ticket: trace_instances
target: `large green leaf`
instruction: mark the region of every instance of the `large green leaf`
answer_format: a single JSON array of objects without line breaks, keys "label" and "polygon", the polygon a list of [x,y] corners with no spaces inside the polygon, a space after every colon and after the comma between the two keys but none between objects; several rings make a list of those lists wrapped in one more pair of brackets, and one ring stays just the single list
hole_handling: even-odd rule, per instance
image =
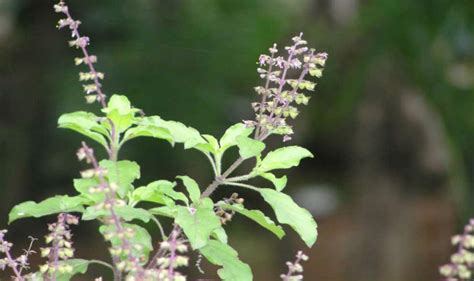
[{"label": "large green leaf", "polygon": [[185,149],[192,148],[198,144],[202,144],[206,143],[205,139],[201,135],[196,129],[187,126],[179,122],[173,121],[166,121],[157,116],[152,116],[150,117],[144,117],[139,121],[139,125],[145,125],[154,126],[162,128],[166,128],[170,133],[174,141],[178,143],[184,143]]},{"label": "large green leaf", "polygon": [[[136,220],[134,219],[140,220],[144,222],[149,222],[152,216],[148,211],[140,208],[135,208],[128,205],[122,206],[116,206],[113,210],[115,215],[122,218],[126,221]],[[86,221],[95,219],[98,217],[107,217],[111,216],[111,210],[103,209],[105,208],[98,209],[94,206],[90,206],[85,210],[81,219]]]},{"label": "large green leaf", "polygon": [[[177,183],[164,180],[159,180],[154,182],[153,182],[148,185],[152,188],[176,201],[178,200],[181,201],[187,205],[189,204],[189,201],[185,194],[181,192],[175,191],[174,188],[176,184]],[[171,207],[175,204],[170,204]]]},{"label": "large green leaf", "polygon": [[273,189],[261,188],[256,190],[260,192],[265,201],[271,205],[275,212],[277,219],[280,223],[290,225],[299,235],[309,248],[316,242],[317,236],[317,225],[313,217],[310,212],[296,204],[291,197],[281,192],[276,191]]},{"label": "large green leaf", "polygon": [[258,210],[249,210],[245,208],[241,205],[237,204],[229,205],[231,204],[225,204],[221,206],[225,209],[232,210],[242,215],[243,215],[259,224],[263,227],[275,234],[280,240],[285,234],[281,226],[275,224],[269,217],[265,216],[265,214]]},{"label": "large green leaf", "polygon": [[306,149],[298,146],[288,146],[269,152],[263,160],[259,163],[254,172],[258,174],[277,169],[287,169],[299,165],[301,159],[308,157],[313,157],[312,153]]},{"label": "large green leaf", "polygon": [[9,213],[9,223],[21,218],[33,217],[37,218],[49,215],[54,214],[65,212],[83,212],[84,210],[83,206],[85,199],[80,196],[70,197],[65,195],[63,196],[56,196],[45,200],[38,203],[32,201],[28,201],[15,206]]},{"label": "large green leaf", "polygon": [[61,115],[58,121],[58,126],[61,128],[65,128],[73,130],[92,139],[96,141],[106,148],[107,148],[107,139],[103,136],[107,136],[108,134],[107,130],[98,122],[99,118],[92,113],[81,111],[70,113]]},{"label": "large green leaf", "polygon": [[212,202],[209,198],[205,198],[200,203],[193,207],[177,206],[177,212],[175,222],[181,227],[192,245],[193,249],[199,249],[206,245],[209,240],[210,235],[218,228],[221,227],[220,220],[214,212]]},{"label": "large green leaf", "polygon": [[132,184],[134,180],[140,178],[140,169],[139,165],[135,162],[130,161],[126,160],[118,161],[103,160],[98,164],[103,168],[107,170],[106,175],[110,183],[114,183],[118,185],[117,193],[123,198],[130,190],[131,192],[133,188]]},{"label": "large green leaf", "polygon": [[265,149],[265,145],[263,142],[244,136],[241,135],[236,138],[237,146],[238,144],[239,152],[240,156],[244,159],[248,159],[248,158],[260,156],[261,152]]},{"label": "large green leaf", "polygon": [[221,138],[219,142],[220,144],[221,153],[222,153],[228,148],[232,146],[237,145],[237,137],[242,136],[246,137],[250,135],[254,129],[246,127],[243,123],[237,123],[226,130],[224,134]]},{"label": "large green leaf", "polygon": [[187,176],[177,176],[177,178],[182,180],[188,192],[192,202],[198,202],[200,198],[201,194],[200,189],[198,185],[195,180]]},{"label": "large green leaf", "polygon": [[249,266],[238,259],[238,252],[228,245],[216,240],[210,240],[205,247],[201,248],[200,251],[205,258],[211,263],[223,267],[217,271],[219,276],[223,281],[253,281],[253,275]]}]

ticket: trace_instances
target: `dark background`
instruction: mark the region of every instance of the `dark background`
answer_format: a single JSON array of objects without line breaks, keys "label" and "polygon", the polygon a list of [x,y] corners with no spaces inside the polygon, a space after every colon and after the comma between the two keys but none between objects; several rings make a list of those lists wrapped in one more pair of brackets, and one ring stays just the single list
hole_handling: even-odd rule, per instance
[{"label": "dark background", "polygon": [[[474,184],[474,2],[442,0],[273,0],[127,0],[77,1],[70,0],[72,14],[83,21],[81,32],[91,37],[90,50],[99,57],[98,69],[106,73],[104,91],[129,95],[134,105],[147,113],[181,121],[203,132],[220,136],[227,126],[253,116],[249,103],[257,98],[251,88],[261,83],[255,70],[257,57],[275,42],[282,46],[302,30],[310,45],[329,54],[327,68],[310,102],[295,124],[296,135],[290,143],[308,147],[316,156],[291,173],[286,191],[313,212],[319,224],[320,239],[310,251],[292,234],[281,241],[240,217],[230,224],[230,242],[240,253],[241,258],[252,266],[256,281],[276,280],[296,251],[301,248],[311,257],[305,268],[306,280],[351,281],[386,281],[439,280],[437,266],[448,261],[451,250],[449,239],[474,212],[471,202]],[[54,194],[73,194],[72,180],[82,169],[74,154],[83,138],[69,131],[56,129],[56,121],[60,114],[78,110],[98,110],[85,104],[73,58],[80,53],[67,47],[68,33],[54,29],[59,16],[52,11],[53,2],[42,0],[0,0],[0,226],[10,228],[9,239],[15,242],[18,254],[26,245],[30,234],[41,239],[36,246],[42,245],[47,222],[55,219],[18,221],[7,227],[7,212],[17,203],[28,200],[41,200]],[[142,167],[141,184],[158,179],[171,179],[180,174],[192,175],[203,185],[209,183],[211,176],[206,160],[197,153],[150,139],[129,142],[120,157],[137,161]],[[108,258],[95,223],[84,223],[75,229],[76,247],[81,257]],[[262,203],[252,194],[242,193],[253,207]],[[94,266],[85,280],[104,273]],[[207,269],[205,277],[216,278],[213,269]],[[275,138],[273,142],[277,146],[282,139]],[[204,277],[193,274],[191,280]]]}]

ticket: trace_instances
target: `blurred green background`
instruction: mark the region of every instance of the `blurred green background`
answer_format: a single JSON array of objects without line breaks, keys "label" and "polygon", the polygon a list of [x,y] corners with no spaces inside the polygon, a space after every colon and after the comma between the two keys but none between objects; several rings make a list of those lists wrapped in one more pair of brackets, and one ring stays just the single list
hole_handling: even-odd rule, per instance
[{"label": "blurred green background", "polygon": [[[306,280],[353,281],[389,281],[438,280],[437,266],[447,261],[451,250],[449,239],[474,212],[471,198],[474,190],[474,2],[442,0],[225,0],[120,0],[84,1],[70,0],[73,16],[82,20],[82,33],[92,38],[91,51],[99,57],[98,69],[106,73],[104,88],[107,94],[127,94],[134,105],[147,113],[181,121],[205,133],[220,135],[227,126],[253,116],[249,103],[257,99],[252,88],[261,82],[255,70],[257,57],[275,42],[281,47],[302,30],[310,45],[329,54],[327,68],[309,104],[295,123],[296,134],[291,143],[309,147],[316,156],[291,173],[287,190],[318,219],[320,238],[313,249],[308,249],[292,234],[281,241],[239,217],[230,224],[230,242],[253,268],[256,281],[276,280],[296,251],[302,248],[310,257],[305,268]],[[67,47],[68,33],[54,29],[59,16],[52,11],[53,1],[35,0],[0,0],[0,226],[6,229],[8,210],[21,201],[43,199],[54,194],[73,194],[72,180],[81,168],[74,155],[83,137],[55,127],[60,113],[95,108],[85,105],[73,59],[79,52]],[[142,167],[142,183],[157,179],[171,179],[178,174],[190,174],[205,186],[212,177],[206,160],[197,153],[150,139],[131,142],[122,152],[122,157],[137,161]],[[108,258],[95,223],[84,223],[75,230],[77,251],[81,257]],[[48,220],[23,220],[10,225],[9,238],[16,243],[18,252],[27,244],[29,234],[42,239]],[[204,265],[205,275],[190,273],[190,279],[217,280],[212,268]],[[263,204],[253,194],[242,193],[251,205]],[[83,280],[105,273],[95,266]],[[282,139],[274,138],[273,143],[278,146]]]}]

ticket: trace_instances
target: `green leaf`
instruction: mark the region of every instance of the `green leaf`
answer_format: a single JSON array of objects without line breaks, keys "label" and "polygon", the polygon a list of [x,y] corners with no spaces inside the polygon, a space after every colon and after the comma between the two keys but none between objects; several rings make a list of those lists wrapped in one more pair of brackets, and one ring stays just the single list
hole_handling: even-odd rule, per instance
[{"label": "green leaf", "polygon": [[[146,229],[140,226],[134,224],[124,223],[123,226],[126,229],[130,228],[134,231],[134,235],[127,239],[132,245],[133,252],[135,252],[136,256],[142,257],[148,259],[150,253],[153,249],[151,236]],[[116,233],[115,225],[103,225],[98,229],[103,235],[106,233]],[[122,241],[115,234],[110,241],[113,246],[120,246]],[[127,261],[128,255],[124,255],[120,258]]]},{"label": "green leaf", "polygon": [[204,247],[207,243],[211,234],[218,228],[221,227],[220,220],[215,214],[213,208],[213,202],[208,198],[204,198],[197,206],[193,207],[176,206],[177,208],[177,213],[175,221],[183,230],[192,245],[193,249],[198,249]]},{"label": "green leaf", "polygon": [[83,197],[87,199],[93,203],[95,203],[103,201],[105,197],[105,193],[96,192],[92,193],[91,194],[90,189],[98,186],[100,181],[96,178],[82,178],[78,179],[74,179],[73,184],[75,188]]},{"label": "green leaf", "polygon": [[301,159],[308,157],[314,157],[307,149],[297,146],[288,146],[269,152],[263,160],[259,164],[256,168],[254,172],[260,174],[269,171],[277,169],[287,169],[299,165]]},{"label": "green leaf", "polygon": [[265,149],[265,145],[262,141],[255,140],[246,136],[238,136],[236,139],[239,150],[239,154],[243,159],[247,159],[253,157],[260,156],[261,152]]},{"label": "green leaf", "polygon": [[223,243],[216,240],[210,240],[206,246],[200,249],[200,251],[206,258],[209,262],[215,265],[222,266],[222,268],[218,270],[218,274],[220,278],[224,281],[253,281],[253,276],[250,267],[246,264],[239,260],[237,252],[233,248],[228,245]]},{"label": "green leaf", "polygon": [[151,185],[156,186],[157,190],[162,193],[176,201],[179,200],[183,202],[187,205],[189,204],[189,200],[188,199],[185,195],[184,193],[175,191],[174,188],[176,184],[177,183],[164,180],[159,180],[148,184]]},{"label": "green leaf", "polygon": [[106,176],[110,183],[114,183],[118,185],[118,189],[117,192],[122,199],[128,192],[133,190],[132,184],[134,180],[140,178],[140,169],[139,165],[135,162],[130,161],[126,160],[118,161],[102,160],[99,164],[101,167],[107,170]]},{"label": "green leaf", "polygon": [[160,207],[149,209],[148,211],[152,214],[167,217],[171,218],[175,218],[177,214],[177,209],[176,207],[162,206],[164,207]]},{"label": "green leaf", "polygon": [[218,154],[219,150],[219,144],[217,139],[211,135],[208,135],[206,134],[201,136],[206,139],[207,142],[205,143],[198,144],[194,147],[197,149],[205,153],[209,152],[213,154]]},{"label": "green leaf", "polygon": [[99,118],[92,113],[81,111],[70,113],[61,115],[58,121],[59,128],[65,128],[73,130],[96,141],[106,148],[108,146],[106,138],[103,136],[107,136],[108,134],[107,130],[98,122]]},{"label": "green leaf", "polygon": [[[56,275],[56,281],[69,281],[73,277],[78,274],[83,274],[87,272],[90,261],[82,259],[70,259],[65,261],[59,261],[58,264],[59,268],[64,268],[65,266],[69,267],[72,271],[63,271],[65,272],[58,271]],[[44,280],[42,272],[35,272],[25,280],[32,281],[42,281]]]},{"label": "green leaf", "polygon": [[265,214],[258,210],[249,210],[245,208],[241,205],[236,204],[230,205],[225,203],[222,207],[229,210],[232,210],[251,219],[263,227],[272,232],[280,239],[285,235],[285,233],[281,226],[274,224],[276,223],[269,218]]},{"label": "green leaf", "polygon": [[164,205],[170,206],[174,206],[174,201],[170,198],[160,189],[160,185],[171,185],[171,188],[173,188],[173,183],[166,181],[156,181],[144,186],[140,187],[134,190],[132,194],[131,201],[132,205],[139,202],[143,201],[152,202]]},{"label": "green leaf", "polygon": [[[152,216],[147,210],[139,208],[135,208],[128,205],[122,206],[117,206],[113,208],[115,215],[116,215],[124,219],[125,221],[140,220],[146,223],[150,220]],[[103,208],[97,210],[96,206],[90,206],[83,212],[82,220],[86,221],[95,219],[99,217],[111,217],[111,211]]]},{"label": "green leaf", "polygon": [[53,214],[65,212],[84,212],[83,204],[85,200],[80,196],[70,197],[65,195],[63,196],[58,196],[52,197],[38,203],[32,201],[28,201],[15,206],[9,213],[9,223],[21,218],[33,217],[37,218]]},{"label": "green leaf", "polygon": [[177,176],[177,178],[182,180],[189,194],[191,199],[193,203],[199,202],[199,201],[201,194],[200,189],[196,181],[191,178],[187,176]]},{"label": "green leaf", "polygon": [[224,228],[222,227],[218,228],[213,231],[212,237],[221,242],[225,244],[229,243],[228,242],[228,237],[226,232]]},{"label": "green leaf", "polygon": [[280,223],[290,225],[299,235],[309,248],[316,242],[317,236],[317,225],[313,217],[310,212],[296,204],[290,196],[272,189],[261,188],[256,190],[260,192],[265,201],[271,205],[275,212],[277,219]]},{"label": "green leaf", "polygon": [[90,263],[88,260],[82,259],[70,259],[68,260],[59,262],[59,267],[64,266],[68,266],[72,267],[72,271],[68,272],[61,272],[59,271],[56,277],[58,281],[69,281],[75,275],[79,274],[83,274],[87,272]]},{"label": "green leaf", "polygon": [[196,129],[187,126],[179,122],[173,121],[166,121],[157,116],[143,117],[139,123],[139,124],[157,126],[157,127],[166,128],[170,133],[174,141],[178,143],[184,143],[185,149],[191,148],[197,145],[206,143],[205,139],[204,139]]},{"label": "green leaf", "polygon": [[173,138],[170,132],[165,128],[155,126],[145,125],[139,125],[136,127],[134,127],[127,130],[124,135],[121,145],[127,141],[138,137],[151,137],[166,140],[172,144],[174,144]]},{"label": "green leaf", "polygon": [[286,187],[287,181],[287,177],[285,176],[278,178],[273,174],[271,173],[262,173],[264,174],[260,174],[260,176],[272,182],[274,186],[277,191],[281,191]]},{"label": "green leaf", "polygon": [[128,129],[134,122],[134,118],[135,114],[140,110],[138,109],[132,108],[130,102],[126,96],[120,95],[113,95],[109,100],[106,108],[102,109],[102,112],[106,113],[107,117],[112,121],[115,127],[115,132],[121,133]]},{"label": "green leaf", "polygon": [[253,130],[252,128],[248,128],[242,123],[237,123],[226,130],[224,134],[220,140],[221,153],[222,153],[228,148],[232,146],[237,145],[237,140],[235,139],[239,136],[243,136],[246,137],[250,135],[251,134]]}]

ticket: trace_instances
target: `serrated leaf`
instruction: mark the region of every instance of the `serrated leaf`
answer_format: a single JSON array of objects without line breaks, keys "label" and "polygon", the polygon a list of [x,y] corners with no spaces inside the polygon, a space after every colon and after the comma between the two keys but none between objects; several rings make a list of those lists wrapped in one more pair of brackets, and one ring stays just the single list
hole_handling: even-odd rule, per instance
[{"label": "serrated leaf", "polygon": [[238,252],[228,245],[223,243],[216,240],[210,240],[206,246],[200,249],[200,251],[205,258],[211,263],[215,265],[222,266],[222,268],[218,270],[218,274],[220,278],[224,281],[253,281],[253,275],[249,266],[238,259]]},{"label": "serrated leaf", "polygon": [[107,148],[107,142],[104,136],[109,135],[107,131],[98,121],[98,117],[92,113],[81,111],[76,112],[67,113],[60,116],[58,123],[59,128],[65,128],[73,130],[77,132],[94,140],[99,143],[104,147]]},{"label": "serrated leaf", "polygon": [[219,142],[220,144],[220,149],[222,154],[227,148],[238,144],[236,139],[238,136],[242,136],[246,137],[250,135],[254,129],[246,127],[243,123],[237,123],[227,129],[222,137]]},{"label": "serrated leaf", "polygon": [[[134,224],[124,223],[122,226],[125,228],[129,228],[133,229],[134,233],[128,240],[132,246],[132,250],[135,254],[137,256],[145,258],[145,263],[148,258],[150,253],[153,249],[151,236],[146,229],[140,226]],[[109,232],[116,233],[115,225],[102,225],[98,230],[103,234]],[[121,239],[116,236],[112,236],[111,243],[113,246],[117,246],[121,245]],[[123,260],[127,260],[129,256],[124,254],[121,258]],[[140,247],[135,247],[136,244]]]},{"label": "serrated leaf", "polygon": [[308,157],[313,157],[312,153],[306,149],[298,146],[288,146],[269,152],[256,168],[254,172],[258,174],[264,173],[268,171],[279,169],[287,169],[299,165],[301,159]]},{"label": "serrated leaf", "polygon": [[38,203],[32,201],[28,201],[17,205],[10,211],[9,216],[9,223],[21,218],[33,217],[37,218],[49,215],[54,214],[65,212],[84,212],[83,204],[85,200],[80,196],[70,197],[65,195],[63,196],[58,196],[52,197]]},{"label": "serrated leaf", "polygon": [[285,233],[281,226],[275,224],[275,222],[265,215],[265,214],[258,210],[247,210],[244,206],[236,204],[231,205],[229,204],[225,204],[221,206],[225,209],[232,210],[254,221],[260,225],[273,233],[280,239],[285,235]]},{"label": "serrated leaf", "polygon": [[260,174],[260,176],[272,182],[274,186],[277,191],[281,191],[286,187],[287,181],[287,177],[285,176],[283,176],[279,178],[274,175],[275,174],[269,173],[262,173],[264,174]]},{"label": "serrated leaf", "polygon": [[202,144],[206,143],[205,139],[201,135],[196,129],[187,126],[179,122],[173,121],[166,121],[157,116],[143,117],[139,123],[140,124],[147,125],[151,125],[167,129],[170,133],[175,143],[184,143],[185,149],[192,148],[198,144]]},{"label": "serrated leaf", "polygon": [[122,199],[128,192],[133,190],[132,182],[136,179],[140,179],[140,169],[139,165],[135,162],[126,160],[118,161],[103,160],[99,163],[100,167],[101,167],[107,170],[106,176],[110,183],[114,183],[118,185],[118,189],[117,192]]},{"label": "serrated leaf", "polygon": [[262,141],[255,140],[246,136],[237,136],[236,139],[237,145],[239,149],[239,153],[242,158],[244,159],[248,159],[248,158],[260,156],[261,152],[265,149],[265,145]]},{"label": "serrated leaf", "polygon": [[209,240],[209,238],[216,228],[221,227],[220,220],[214,212],[212,202],[209,198],[205,198],[200,203],[193,207],[176,206],[177,210],[175,221],[183,230],[189,240],[191,245],[195,250],[204,247]]},{"label": "serrated leaf", "polygon": [[316,242],[317,236],[317,225],[313,217],[310,212],[296,204],[291,197],[281,192],[276,191],[272,189],[260,188],[256,190],[261,194],[264,199],[274,210],[278,221],[283,224],[287,224],[293,228],[299,235],[309,248]]},{"label": "serrated leaf", "polygon": [[201,194],[200,189],[196,181],[191,178],[187,176],[177,176],[177,178],[182,180],[188,192],[192,202],[199,202],[199,201]]},{"label": "serrated leaf", "polygon": [[[140,208],[136,208],[128,205],[122,206],[116,206],[113,210],[116,215],[124,219],[125,221],[140,220],[146,223],[152,218],[151,214],[146,210]],[[107,217],[111,216],[111,211],[106,209],[102,208],[98,210],[95,206],[91,206],[86,208],[82,216],[82,220],[86,221],[95,219],[99,217]]]}]

